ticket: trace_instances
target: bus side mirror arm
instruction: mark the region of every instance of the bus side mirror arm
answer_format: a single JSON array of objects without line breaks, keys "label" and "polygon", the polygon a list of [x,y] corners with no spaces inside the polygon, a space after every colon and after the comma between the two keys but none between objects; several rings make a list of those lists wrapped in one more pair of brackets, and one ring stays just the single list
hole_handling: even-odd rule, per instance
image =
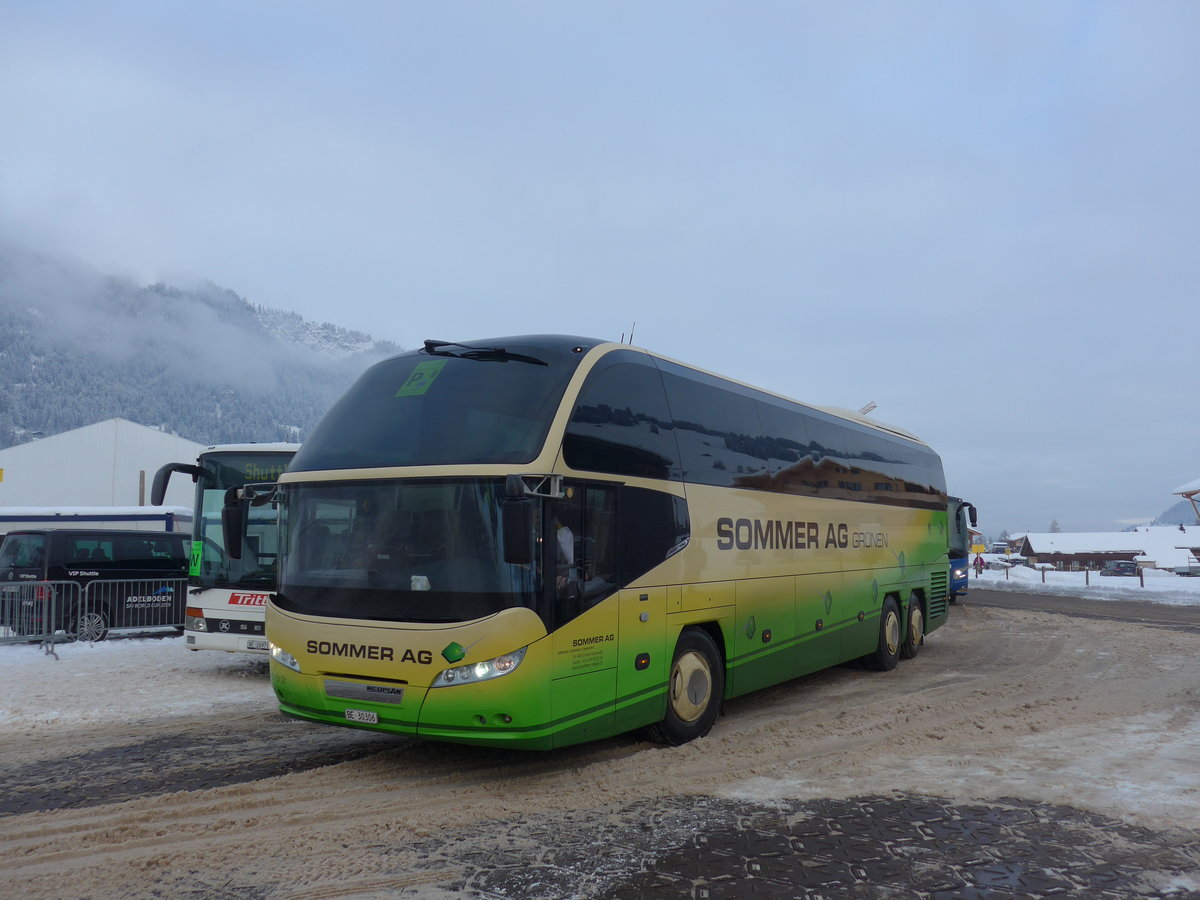
[{"label": "bus side mirror arm", "polygon": [[511,474],[506,476],[505,488],[506,498],[515,499],[527,497],[539,497],[551,499],[562,499],[565,495],[562,485],[563,477],[559,475],[521,475]]}]

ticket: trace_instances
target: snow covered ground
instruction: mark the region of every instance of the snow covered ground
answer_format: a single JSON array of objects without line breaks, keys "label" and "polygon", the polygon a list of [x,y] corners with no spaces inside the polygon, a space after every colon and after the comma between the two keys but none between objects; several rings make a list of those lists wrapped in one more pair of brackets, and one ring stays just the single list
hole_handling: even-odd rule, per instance
[{"label": "snow covered ground", "polygon": [[[1144,570],[1142,578],[1123,576],[1101,576],[1096,572],[1079,572],[1037,571],[1028,566],[1013,566],[1006,570],[985,570],[978,579],[971,573],[969,589],[996,590],[1064,595],[1100,600],[1138,600],[1175,605],[1200,605],[1200,577],[1184,577],[1152,569]],[[985,560],[999,558],[985,554]]]},{"label": "snow covered ground", "polygon": [[[459,823],[505,823],[562,813],[603,826],[620,806],[697,795],[758,802],[884,796],[900,791],[1005,807],[1012,799],[1065,806],[1159,831],[1180,830],[1178,840],[1194,842],[1200,815],[1200,713],[1196,631],[971,603],[968,597],[914,659],[885,674],[843,666],[732,700],[709,737],[669,749],[629,736],[538,755],[431,744],[281,719],[262,656],[188,651],[175,633],[58,646],[54,657],[29,644],[0,646],[0,764],[25,794],[69,797],[113,785],[133,785],[98,805],[66,806],[0,818],[0,842],[10,894],[29,898],[224,895],[246,885],[245,893],[297,897],[351,896],[345,885],[365,884],[354,896],[382,897],[408,869],[397,848],[431,836],[484,859],[494,845],[456,830]],[[972,589],[1073,592],[1107,600],[1200,604],[1200,580],[1147,574],[1145,589],[1136,578],[1091,578],[1020,569],[986,572]],[[1200,887],[1197,871],[1158,873],[1147,858],[1143,874],[1193,895]],[[138,780],[146,766],[161,767],[168,781]],[[1088,834],[1110,840],[1108,825]],[[297,758],[317,764],[289,768]]]},{"label": "snow covered ground", "polygon": [[186,650],[182,639],[173,630],[156,636],[120,637],[93,644],[81,642],[54,645],[52,656],[33,644],[0,645],[0,681],[4,686],[0,707],[0,729],[10,734],[52,734],[57,731],[100,724],[118,717],[127,722],[185,718],[218,706],[234,712],[258,705],[273,711],[276,707],[263,656]]}]

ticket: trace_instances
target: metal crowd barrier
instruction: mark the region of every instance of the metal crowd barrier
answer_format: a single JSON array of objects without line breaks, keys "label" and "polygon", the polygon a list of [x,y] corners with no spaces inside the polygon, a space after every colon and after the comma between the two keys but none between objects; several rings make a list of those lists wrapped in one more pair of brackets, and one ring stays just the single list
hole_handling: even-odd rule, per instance
[{"label": "metal crowd barrier", "polygon": [[49,582],[11,582],[0,585],[0,644],[40,642],[51,646],[56,642],[68,639],[61,631],[66,609],[78,605],[82,595],[81,584],[71,581]]},{"label": "metal crowd barrier", "polygon": [[185,578],[127,580],[94,580],[84,586],[75,581],[0,583],[0,643],[39,642],[52,646],[56,642],[79,640],[92,641],[103,640],[111,630],[168,627],[182,628],[185,614],[187,582]]}]

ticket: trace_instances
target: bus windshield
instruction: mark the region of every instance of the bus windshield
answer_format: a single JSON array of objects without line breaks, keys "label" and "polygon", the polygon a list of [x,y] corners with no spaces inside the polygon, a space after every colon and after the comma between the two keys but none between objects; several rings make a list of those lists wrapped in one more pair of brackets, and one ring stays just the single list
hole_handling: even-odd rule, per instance
[{"label": "bus windshield", "polygon": [[241,559],[230,558],[225,551],[221,515],[227,489],[247,484],[275,481],[287,466],[293,451],[246,453],[237,452],[202,454],[198,463],[204,474],[197,479],[196,514],[193,529],[193,542],[189,574],[193,585],[202,588],[242,588],[260,590],[274,588],[277,568],[277,510],[270,505],[250,508]]},{"label": "bus windshield", "polygon": [[291,472],[339,469],[464,464],[514,464],[532,461],[541,449],[568,382],[591,343],[562,338],[551,342],[517,338],[500,347],[474,347],[429,343],[427,349],[403,354],[372,366],[327,413],[297,454]]},{"label": "bus windshield", "polygon": [[466,478],[410,481],[336,482],[281,485],[284,552],[276,604],[303,614],[378,620],[418,622],[466,621],[514,606],[534,607],[539,586],[536,566],[505,563],[500,507],[505,495],[503,478]]}]

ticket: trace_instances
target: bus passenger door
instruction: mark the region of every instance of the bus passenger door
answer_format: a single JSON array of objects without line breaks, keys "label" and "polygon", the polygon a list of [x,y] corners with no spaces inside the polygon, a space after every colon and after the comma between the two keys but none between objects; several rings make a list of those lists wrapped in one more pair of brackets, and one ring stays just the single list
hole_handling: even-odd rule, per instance
[{"label": "bus passenger door", "polygon": [[567,482],[562,498],[550,502],[544,544],[545,590],[548,594],[554,654],[551,706],[558,747],[612,734],[618,639],[618,599],[612,595],[617,577],[613,487]]},{"label": "bus passenger door", "polygon": [[555,731],[555,747],[612,735],[613,702],[617,656],[617,634],[616,607],[610,603],[597,606],[557,629],[551,636],[553,651],[551,694],[551,716]]},{"label": "bus passenger door", "polygon": [[663,713],[663,698],[674,646],[667,646],[666,615],[666,586],[621,591],[619,597],[615,732],[621,733],[659,720]]}]

